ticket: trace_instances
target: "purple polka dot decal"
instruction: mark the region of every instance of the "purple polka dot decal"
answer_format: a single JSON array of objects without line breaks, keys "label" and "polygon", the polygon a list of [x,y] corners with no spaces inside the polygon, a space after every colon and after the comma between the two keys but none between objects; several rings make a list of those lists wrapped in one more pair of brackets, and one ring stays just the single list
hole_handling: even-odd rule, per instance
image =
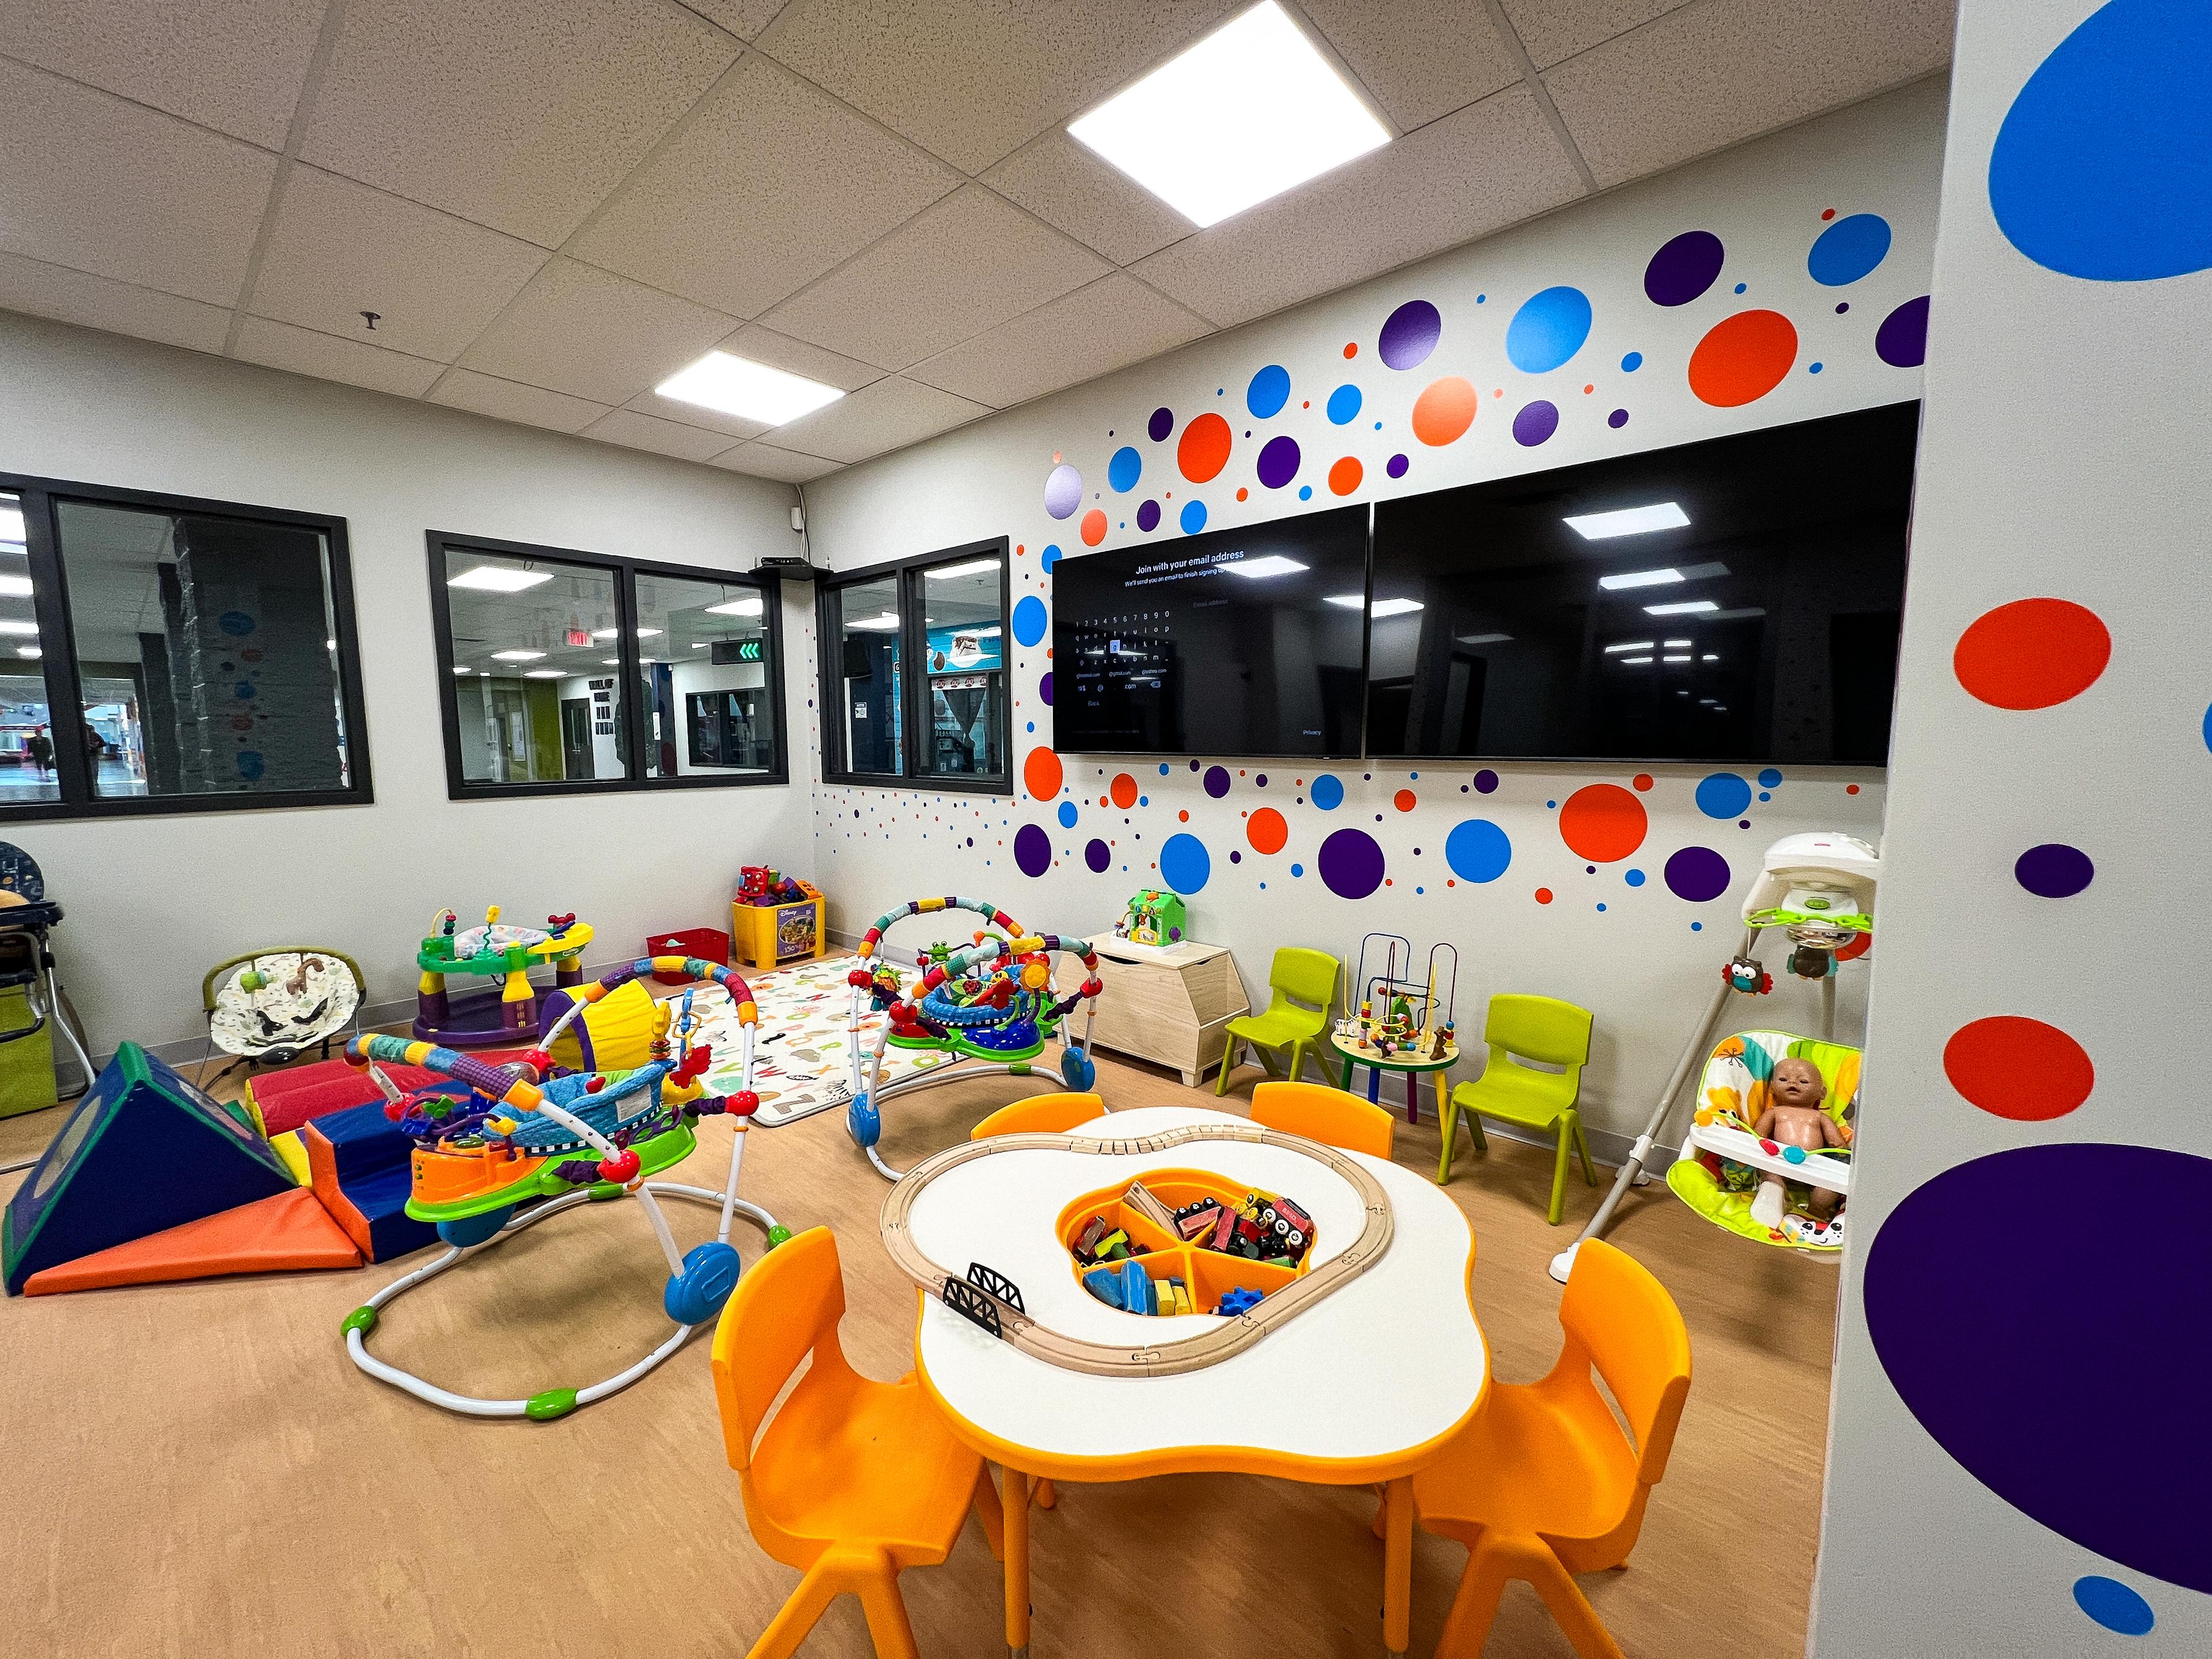
[{"label": "purple polka dot decal", "polygon": [[1085,850],[1085,860],[1089,869],[1095,873],[1103,873],[1109,868],[1112,858],[1111,850],[1104,841],[1094,838],[1088,842]]},{"label": "purple polka dot decal", "polygon": [[1668,860],[1663,873],[1667,887],[1678,896],[1691,902],[1705,902],[1722,896],[1730,884],[1730,872],[1726,860],[1719,853],[1707,848],[1692,846],[1678,850]]},{"label": "purple polka dot decal", "polygon": [[1071,465],[1062,464],[1054,467],[1047,478],[1044,489],[1044,505],[1048,515],[1056,520],[1064,520],[1072,515],[1080,503],[1083,484],[1080,472]]},{"label": "purple polka dot decal", "polygon": [[1038,695],[1042,702],[1048,707],[1053,705],[1054,680],[1053,672],[1048,670],[1041,676],[1038,684]]},{"label": "purple polka dot decal", "polygon": [[1203,787],[1207,795],[1216,799],[1224,797],[1229,792],[1231,786],[1231,775],[1224,767],[1215,765],[1206,769],[1203,779]]},{"label": "purple polka dot decal", "polygon": [[1498,775],[1492,769],[1482,769],[1474,775],[1472,781],[1475,791],[1486,794],[1495,792],[1499,783]]},{"label": "purple polka dot decal", "polygon": [[1386,472],[1393,479],[1404,477],[1408,469],[1409,464],[1408,457],[1401,453],[1393,454],[1386,464]]},{"label": "purple polka dot decal", "polygon": [[1419,300],[1406,302],[1393,311],[1382,327],[1378,341],[1378,354],[1388,368],[1404,371],[1418,366],[1431,355],[1441,337],[1441,316],[1437,307],[1429,301]]},{"label": "purple polka dot decal", "polygon": [[1150,532],[1158,527],[1161,516],[1161,507],[1157,501],[1147,499],[1139,505],[1137,510],[1136,518],[1139,531]]},{"label": "purple polka dot decal", "polygon": [[1704,295],[1718,276],[1724,260],[1724,248],[1718,237],[1705,230],[1682,232],[1667,242],[1652,255],[1644,274],[1644,289],[1650,301],[1662,307],[1676,307],[1691,302]]},{"label": "purple polka dot decal", "polygon": [[1630,419],[1629,413],[1625,408],[1617,408],[1608,415],[1607,423],[1610,428],[1617,429],[1626,426]]},{"label": "purple polka dot decal", "polygon": [[[2092,1143],[2033,1145],[1948,1168],[1909,1194],[1881,1224],[1868,1255],[1863,1292],[1870,1337],[1892,1384],[1923,1427],[1974,1480],[2033,1520],[2112,1562],[2201,1593],[2212,1594],[2212,1560],[2200,1522],[2212,1478],[2212,1440],[2202,1425],[2203,1380],[2212,1369],[2212,1324],[2191,1288],[2212,1284],[2212,1231],[2195,1222],[2212,1180],[2212,1160],[2165,1148]],[[2012,1228],[2003,1251],[1960,1249],[1960,1221],[2033,1216],[2034,1225]]]},{"label": "purple polka dot decal", "polygon": [[1016,864],[1024,874],[1033,878],[1042,876],[1050,866],[1052,861],[1050,839],[1045,830],[1036,824],[1024,824],[1017,832],[1014,842]]},{"label": "purple polka dot decal", "polygon": [[1169,408],[1164,406],[1155,409],[1149,418],[1147,431],[1149,438],[1155,442],[1164,441],[1174,429],[1174,416]]},{"label": "purple polka dot decal", "polygon": [[2014,875],[2021,887],[2038,896],[2048,898],[2071,897],[2089,886],[2094,873],[2094,863],[2081,849],[2063,843],[2045,843],[2028,848],[2015,860]]},{"label": "purple polka dot decal", "polygon": [[1523,447],[1535,447],[1547,441],[1558,429],[1559,416],[1557,407],[1548,400],[1538,399],[1524,406],[1516,413],[1512,424],[1513,437]]},{"label": "purple polka dot decal", "polygon": [[1298,444],[1287,434],[1280,434],[1269,441],[1261,451],[1257,465],[1258,480],[1267,489],[1279,489],[1289,483],[1297,475],[1301,458]]},{"label": "purple polka dot decal", "polygon": [[1383,854],[1377,842],[1367,832],[1356,829],[1342,829],[1333,833],[1322,843],[1317,861],[1322,880],[1331,891],[1348,899],[1362,899],[1375,891],[1382,882],[1385,867]]},{"label": "purple polka dot decal", "polygon": [[1885,363],[1899,368],[1917,367],[1924,362],[1929,301],[1925,295],[1908,301],[1892,311],[1879,327],[1875,339],[1876,353]]}]

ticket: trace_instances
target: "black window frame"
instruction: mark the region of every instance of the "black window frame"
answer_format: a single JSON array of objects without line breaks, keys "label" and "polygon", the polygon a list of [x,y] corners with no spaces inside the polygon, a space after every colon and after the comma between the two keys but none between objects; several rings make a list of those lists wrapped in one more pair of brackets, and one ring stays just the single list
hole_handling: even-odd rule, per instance
[{"label": "black window frame", "polygon": [[334,789],[107,797],[98,795],[82,744],[57,738],[54,763],[61,797],[58,800],[0,803],[0,825],[23,822],[118,818],[374,805],[374,795],[345,518],[297,510],[0,471],[0,492],[15,496],[21,513],[48,708],[81,715],[82,696],[66,574],[58,532],[58,507],[64,502],[83,502],[172,514],[233,519],[317,531],[323,536],[349,783]]},{"label": "black window frame", "polygon": [[[824,576],[817,582],[817,627],[823,783],[833,786],[1012,797],[1015,792],[1012,728],[1014,645],[1012,634],[1012,543],[1007,535],[956,545]],[[1000,752],[1005,761],[1005,776],[994,780],[918,771],[919,745],[927,726],[927,673],[910,669],[901,675],[901,759],[907,770],[899,774],[852,771],[845,754],[841,602],[835,597],[851,586],[890,577],[896,583],[901,661],[918,667],[927,661],[922,583],[929,568],[992,556],[998,557],[1001,572],[1000,618],[1006,688],[999,709]]]},{"label": "black window frame", "polygon": [[[786,785],[789,783],[787,695],[780,581],[757,573],[686,565],[500,539],[466,532],[429,530],[425,534],[448,799],[455,801]],[[613,580],[621,665],[613,671],[625,691],[618,701],[626,768],[623,777],[514,783],[473,782],[463,776],[446,557],[448,549],[592,568],[609,573]],[[641,574],[751,589],[761,593],[771,672],[768,675],[774,726],[774,765],[770,770],[726,775],[645,775],[646,728],[637,638],[635,579]]]}]

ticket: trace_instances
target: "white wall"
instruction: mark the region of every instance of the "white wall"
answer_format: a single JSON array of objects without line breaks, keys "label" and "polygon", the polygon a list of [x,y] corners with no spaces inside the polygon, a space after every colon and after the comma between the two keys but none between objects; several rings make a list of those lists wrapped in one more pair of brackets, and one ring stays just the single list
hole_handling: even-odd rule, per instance
[{"label": "white wall", "polygon": [[[1004,533],[1016,544],[1014,596],[1050,598],[1043,554],[1082,555],[1081,513],[1106,512],[1105,548],[1170,539],[1186,500],[1202,499],[1210,530],[1341,504],[1323,480],[1340,455],[1364,464],[1353,501],[1439,488],[1911,398],[1920,392],[1919,369],[1884,363],[1873,347],[1882,319],[1927,291],[1942,140],[1944,89],[1930,81],[1661,178],[822,481],[807,490],[816,557],[843,568]],[[1779,836],[1819,827],[1879,836],[1883,790],[1879,770],[1796,770],[1754,800],[1748,830],[1703,815],[1692,795],[1709,767],[1645,768],[1649,835],[1633,857],[1590,871],[1562,842],[1553,806],[1587,784],[1635,788],[1636,767],[1498,764],[1494,793],[1478,793],[1475,764],[1325,768],[1346,787],[1342,806],[1324,813],[1305,796],[1316,767],[1201,757],[1226,769],[1231,787],[1216,799],[1188,765],[1067,760],[1063,770],[1048,750],[1038,763],[1044,794],[1005,799],[866,789],[826,790],[816,805],[817,869],[839,928],[855,933],[898,899],[952,891],[992,899],[1035,928],[1091,934],[1111,926],[1131,892],[1159,881],[1158,851],[1171,835],[1195,836],[1210,854],[1210,875],[1189,900],[1195,936],[1231,945],[1255,999],[1278,945],[1312,944],[1350,959],[1370,928],[1455,942],[1462,955],[1457,1014],[1464,1035],[1479,1030],[1486,996],[1500,990],[1547,992],[1593,1008],[1598,1032],[1583,1106],[1601,1139],[1638,1130],[1738,932],[1737,907],[1763,848]],[[1758,307],[1792,318],[1801,345],[1789,375],[1755,403],[1717,409],[1692,397],[1685,372],[1693,346],[1722,319]],[[1502,338],[1516,306],[1554,283],[1581,288],[1596,316],[1588,343],[1562,368],[1535,377],[1508,367]],[[1806,262],[1826,211],[1881,215],[1894,240],[1881,265],[1846,289],[1816,285]],[[1691,228],[1717,233],[1728,252],[1720,281],[1693,303],[1662,309],[1644,296],[1646,262],[1665,241]],[[1206,409],[1230,415],[1237,441],[1226,471],[1195,488],[1176,473],[1176,441],[1150,442],[1146,420],[1157,406],[1173,410],[1176,428]],[[1358,827],[1382,844],[1390,884],[1358,902],[1334,896],[1317,876],[1316,851],[1326,836]],[[1416,394],[1445,374],[1472,379],[1482,411],[1455,444],[1431,448],[1407,435]],[[1016,778],[1052,739],[1051,711],[1039,697],[1049,634],[1012,659]],[[1477,815],[1505,829],[1515,849],[1507,873],[1485,886],[1455,881],[1442,856],[1454,824]],[[1379,325],[1413,298],[1437,305],[1444,331],[1432,357],[1402,374],[1376,361]],[[1694,905],[1672,895],[1661,875],[1669,855],[1692,844],[1723,851],[1735,880],[1724,897]],[[1278,432],[1296,435],[1312,501],[1261,487],[1254,466],[1261,445]],[[1273,362],[1289,369],[1291,401],[1273,421],[1248,418],[1243,394],[1254,372]],[[1537,397],[1561,406],[1558,434],[1537,448],[1514,441],[1512,412]],[[1085,478],[1078,515],[1055,520],[1042,502],[1045,477],[1063,459]],[[1246,844],[1247,814],[1265,806],[1284,813],[1289,845],[1271,857]],[[1014,839],[1026,825],[1048,833],[1054,865],[1034,881],[1016,868]],[[1108,488],[1107,459],[1124,443],[1143,453],[1145,475],[1127,495]],[[1773,998],[1776,1021],[1814,1030],[1815,999],[1794,983]],[[1363,388],[1360,418],[1340,428],[1323,413],[1330,390],[1347,381]],[[1840,1036],[1856,1031],[1865,977],[1844,979]],[[1125,769],[1143,798],[1127,811],[1098,804]],[[1165,489],[1164,515],[1149,538],[1137,529],[1136,504]],[[1092,839],[1111,842],[1107,871],[1091,874],[1085,854]],[[1389,478],[1388,458],[1410,456],[1403,481]]]},{"label": "white wall", "polygon": [[1812,1649],[1822,1659],[1949,1654],[2200,1656],[2212,1651],[2212,1445],[2203,1395],[2212,1362],[2212,1122],[2193,1058],[2206,1010],[2189,894],[2212,817],[2204,468],[2212,447],[2212,263],[2202,186],[2212,120],[2201,80],[2212,52],[2205,9],[2064,0],[1963,0],[1946,165],[1864,1098],[1870,1103],[1851,1202]]},{"label": "white wall", "polygon": [[155,1044],[203,1032],[198,981],[217,959],[272,944],[313,944],[349,951],[362,963],[377,1002],[412,999],[414,946],[441,905],[472,919],[493,902],[519,921],[573,910],[598,930],[591,963],[634,957],[652,932],[726,923],[726,897],[741,861],[805,865],[812,630],[804,605],[787,612],[796,787],[458,802],[447,799],[424,536],[431,529],[733,570],[791,549],[786,486],[192,353],[0,313],[0,470],[337,515],[347,520],[375,799],[372,806],[23,823],[0,831],[37,857],[67,918],[54,937],[63,971],[102,1054],[125,1036]]}]

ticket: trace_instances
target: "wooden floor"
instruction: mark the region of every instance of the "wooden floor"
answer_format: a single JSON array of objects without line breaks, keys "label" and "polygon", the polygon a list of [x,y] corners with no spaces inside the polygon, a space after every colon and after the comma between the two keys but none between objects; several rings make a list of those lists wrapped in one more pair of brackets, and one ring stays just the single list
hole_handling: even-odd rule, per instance
[{"label": "wooden floor", "polygon": [[[340,1320],[399,1270],[387,1264],[348,1272],[143,1287],[0,1303],[0,1372],[10,1468],[0,1531],[8,1590],[2,1648],[13,1656],[742,1656],[798,1578],[753,1546],[720,1444],[703,1337],[627,1393],[553,1425],[460,1420],[367,1378],[345,1358]],[[1666,1282],[1687,1316],[1697,1373],[1672,1462],[1630,1567],[1583,1583],[1627,1653],[1766,1659],[1802,1652],[1815,1539],[1835,1295],[1832,1268],[1723,1235],[1654,1185],[1629,1198],[1613,1237]],[[1197,1655],[1293,1659],[1380,1653],[1381,1544],[1370,1534],[1370,1494],[1240,1477],[1190,1476],[1073,1489],[1033,1527],[1037,1659]],[[407,1297],[377,1331],[377,1351],[448,1387],[507,1397],[610,1375],[660,1340],[662,1261],[635,1205],[580,1206]],[[875,1238],[885,1191],[832,1113],[749,1139],[741,1191],[795,1230],[825,1223],[839,1234],[848,1288],[845,1348],[864,1372],[892,1378],[911,1367],[912,1291]],[[1502,1382],[1534,1380],[1556,1357],[1558,1290],[1544,1268],[1598,1196],[1576,1184],[1566,1225],[1544,1224],[1550,1154],[1493,1136],[1486,1159],[1462,1150],[1450,1188],[1480,1241],[1473,1293]],[[903,1580],[925,1655],[1003,1653],[999,1572],[972,1523],[949,1562]],[[951,1142],[1022,1085],[989,1079],[904,1097],[890,1107],[884,1151],[901,1168]],[[1431,1651],[1465,1557],[1457,1546],[1416,1534],[1413,1651]],[[1511,1586],[1486,1653],[1521,1659],[1571,1652],[1531,1592]],[[1103,1060],[1100,1085],[1112,1105],[1216,1103],[1164,1073]],[[871,1653],[857,1606],[835,1607],[801,1652],[811,1659]],[[60,1124],[55,1112],[0,1122],[0,1164],[34,1153]],[[1398,1127],[1398,1161],[1434,1174],[1437,1130],[1427,1112],[1419,1127]],[[729,1130],[711,1119],[684,1175],[717,1186]],[[712,1236],[710,1212],[674,1204],[683,1245]],[[1226,1103],[1241,1111],[1258,1073],[1246,1070]],[[736,1242],[750,1262],[760,1239],[743,1227]]]}]

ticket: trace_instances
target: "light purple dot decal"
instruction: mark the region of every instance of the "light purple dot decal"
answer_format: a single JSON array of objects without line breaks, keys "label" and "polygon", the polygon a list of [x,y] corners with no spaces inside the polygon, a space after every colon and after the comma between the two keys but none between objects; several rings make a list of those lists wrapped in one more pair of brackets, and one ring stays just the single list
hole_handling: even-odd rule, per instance
[{"label": "light purple dot decal", "polygon": [[1724,248],[1718,237],[1707,231],[1697,230],[1680,234],[1663,245],[1650,258],[1644,276],[1644,289],[1650,301],[1662,307],[1679,307],[1701,297],[1717,278],[1724,261]]},{"label": "light purple dot decal", "polygon": [[1044,488],[1044,506],[1049,516],[1056,520],[1065,520],[1075,512],[1081,501],[1083,482],[1079,472],[1073,465],[1062,464],[1054,467],[1048,477]]},{"label": "light purple dot decal", "polygon": [[1899,368],[1916,367],[1924,363],[1929,300],[1924,295],[1904,302],[1888,314],[1878,329],[1875,340],[1876,353],[1885,363]]},{"label": "light purple dot decal", "polygon": [[1147,499],[1139,505],[1136,515],[1138,526],[1141,532],[1149,532],[1157,528],[1161,518],[1161,507],[1157,501]]},{"label": "light purple dot decal", "polygon": [[1367,832],[1355,828],[1336,830],[1322,843],[1317,861],[1322,878],[1330,890],[1346,899],[1361,899],[1374,892],[1382,882],[1385,867],[1383,854],[1377,842]]},{"label": "light purple dot decal", "polygon": [[1401,453],[1392,455],[1386,464],[1386,472],[1393,479],[1404,477],[1408,469],[1409,464],[1408,457]]},{"label": "light purple dot decal", "polygon": [[1203,779],[1203,787],[1208,796],[1217,799],[1224,797],[1229,793],[1231,785],[1231,775],[1225,768],[1215,764],[1206,770]]},{"label": "light purple dot decal", "polygon": [[2028,848],[2019,856],[2014,866],[2014,876],[2022,888],[2040,897],[2063,898],[2077,895],[2088,886],[2095,875],[2093,861],[2081,849],[2063,843],[2045,843]]},{"label": "light purple dot decal", "polygon": [[1617,408],[1611,412],[1607,418],[1607,423],[1610,428],[1617,429],[1626,426],[1630,419],[1629,413],[1625,408]]},{"label": "light purple dot decal", "polygon": [[1085,850],[1085,864],[1093,873],[1103,873],[1109,866],[1111,860],[1111,850],[1103,840],[1094,838],[1088,842]]},{"label": "light purple dot decal", "polygon": [[1524,406],[1516,413],[1512,424],[1513,437],[1523,447],[1535,447],[1547,441],[1557,430],[1560,416],[1557,407],[1548,400],[1538,399]]},{"label": "light purple dot decal", "polygon": [[1495,792],[1499,783],[1498,775],[1492,769],[1482,769],[1474,775],[1473,780],[1474,787],[1479,793],[1486,794]]},{"label": "light purple dot decal", "polygon": [[1393,311],[1382,327],[1378,341],[1378,354],[1386,367],[1395,370],[1407,370],[1418,366],[1431,354],[1441,337],[1441,316],[1437,307],[1427,301],[1417,300],[1406,302]]},{"label": "light purple dot decal", "polygon": [[1692,846],[1679,850],[1669,858],[1662,872],[1667,886],[1677,896],[1692,902],[1705,902],[1722,896],[1730,884],[1730,872],[1726,860],[1719,853],[1707,848]]},{"label": "light purple dot decal", "polygon": [[1156,409],[1150,416],[1147,428],[1148,435],[1152,441],[1157,442],[1164,441],[1174,429],[1174,416],[1169,408],[1164,406]]},{"label": "light purple dot decal", "polygon": [[1017,866],[1024,874],[1033,878],[1042,876],[1051,866],[1051,848],[1049,836],[1041,826],[1031,823],[1021,826],[1015,836],[1014,849]]},{"label": "light purple dot decal", "polygon": [[[1866,1260],[1864,1299],[1870,1335],[1888,1378],[1923,1428],[1978,1482],[2031,1519],[2110,1561],[2200,1593],[2212,1593],[2212,1559],[2201,1528],[2205,1491],[2212,1487],[2212,1440],[2202,1425],[2203,1379],[2212,1368],[2212,1324],[2191,1288],[2212,1284],[2212,1231],[2193,1223],[2212,1184],[2212,1160],[2165,1148],[2091,1143],[2024,1146],[1951,1167],[1916,1188],[1881,1222]],[[1960,1249],[1960,1219],[2033,1216],[1999,1251]]]},{"label": "light purple dot decal", "polygon": [[1281,489],[1297,476],[1301,459],[1299,447],[1293,438],[1282,434],[1269,441],[1261,451],[1257,465],[1258,480],[1267,489]]},{"label": "light purple dot decal", "polygon": [[1053,671],[1047,670],[1041,677],[1038,685],[1038,695],[1042,702],[1048,707],[1053,704],[1054,680]]}]

